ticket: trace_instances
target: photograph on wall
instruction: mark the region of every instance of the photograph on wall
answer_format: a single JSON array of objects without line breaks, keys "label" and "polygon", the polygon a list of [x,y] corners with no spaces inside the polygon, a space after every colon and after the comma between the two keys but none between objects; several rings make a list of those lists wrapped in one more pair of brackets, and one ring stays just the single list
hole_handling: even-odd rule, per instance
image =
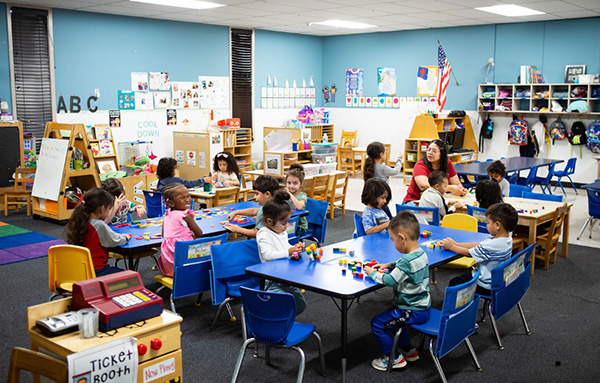
[{"label": "photograph on wall", "polygon": [[380,67],[377,69],[378,83],[378,96],[396,96],[396,69],[388,67]]},{"label": "photograph on wall", "polygon": [[266,153],[264,154],[265,162],[265,166],[264,173],[267,174],[281,174],[281,166],[280,159],[281,161],[281,156],[277,154],[270,154]]},{"label": "photograph on wall", "polygon": [[146,72],[132,72],[131,75],[131,90],[134,91],[147,91],[149,90],[149,86],[148,73]]},{"label": "photograph on wall", "polygon": [[129,110],[133,110],[135,107],[135,94],[133,91],[129,91],[119,90],[118,93],[118,108],[120,109]]},{"label": "photograph on wall", "polygon": [[98,167],[99,174],[104,174],[112,172],[117,170],[116,167],[114,160],[110,159],[108,160],[97,160],[96,163]]},{"label": "photograph on wall", "polygon": [[[109,126],[112,128],[117,128],[121,126],[120,111],[121,110],[109,110]],[[96,138],[99,139],[98,133],[96,128]]]},{"label": "photograph on wall", "polygon": [[171,99],[171,93],[169,92],[155,92],[153,93],[154,99],[154,109],[165,109],[170,107]]},{"label": "photograph on wall", "polygon": [[346,70],[346,94],[354,96],[363,96],[363,90],[364,72],[362,68],[354,68]]},{"label": "photograph on wall", "polygon": [[154,106],[153,93],[149,92],[135,92],[135,109],[138,110],[149,110],[154,109]]},{"label": "photograph on wall", "polygon": [[170,78],[168,72],[149,72],[149,80],[150,90],[155,91],[170,91]]},{"label": "photograph on wall", "polygon": [[438,76],[438,66],[419,66],[417,74],[417,96],[437,96]]},{"label": "photograph on wall", "polygon": [[200,108],[200,91],[198,82],[172,82],[172,102],[171,106],[177,108],[182,108],[186,109],[190,108]]},{"label": "photograph on wall", "polygon": [[199,76],[200,107],[205,108],[229,108],[229,77],[210,76]]},{"label": "photograph on wall", "polygon": [[174,109],[167,109],[166,112],[167,120],[167,124],[168,126],[172,126],[177,125],[177,111]]}]

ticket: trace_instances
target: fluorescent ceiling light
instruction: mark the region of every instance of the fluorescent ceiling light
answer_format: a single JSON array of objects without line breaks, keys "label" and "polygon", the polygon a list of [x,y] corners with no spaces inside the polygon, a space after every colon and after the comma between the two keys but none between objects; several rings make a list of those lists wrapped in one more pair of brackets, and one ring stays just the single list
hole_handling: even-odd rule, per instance
[{"label": "fluorescent ceiling light", "polygon": [[479,7],[474,9],[504,16],[513,17],[517,16],[521,16],[540,15],[546,13],[539,11],[513,4],[506,4],[504,5],[500,5],[485,7]]},{"label": "fluorescent ceiling light", "polygon": [[207,9],[221,7],[225,5],[211,2],[202,1],[196,0],[129,0],[135,2],[152,4],[159,5],[175,7],[187,8],[192,9]]},{"label": "fluorescent ceiling light", "polygon": [[359,29],[372,28],[377,26],[373,25],[362,23],[348,21],[342,20],[327,20],[322,22],[313,22],[309,23],[309,26],[313,25],[313,24],[329,26],[352,29]]}]

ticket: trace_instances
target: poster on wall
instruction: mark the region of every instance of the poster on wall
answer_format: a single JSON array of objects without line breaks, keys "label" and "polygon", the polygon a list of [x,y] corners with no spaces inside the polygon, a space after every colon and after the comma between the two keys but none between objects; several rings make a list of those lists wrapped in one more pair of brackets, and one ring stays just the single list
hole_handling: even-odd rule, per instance
[{"label": "poster on wall", "polygon": [[147,91],[149,90],[149,86],[148,73],[146,72],[132,72],[131,75],[131,90],[134,91]]},{"label": "poster on wall", "polygon": [[150,90],[155,91],[170,91],[170,78],[168,72],[149,72],[149,82]]},{"label": "poster on wall", "polygon": [[154,108],[157,109],[165,109],[170,107],[171,101],[171,93],[169,92],[155,92],[153,93],[154,99]]},{"label": "poster on wall", "polygon": [[184,151],[182,150],[176,150],[175,153],[175,158],[177,163],[184,163],[185,158]]},{"label": "poster on wall", "polygon": [[196,166],[196,152],[194,151],[187,151],[187,165],[192,166]]},{"label": "poster on wall", "polygon": [[129,91],[119,90],[118,93],[118,108],[124,110],[133,110],[135,107],[135,94],[133,91]]},{"label": "poster on wall", "polygon": [[229,77],[207,76],[199,76],[199,82],[200,104],[201,108],[229,108]]},{"label": "poster on wall", "polygon": [[359,96],[363,96],[363,88],[364,72],[362,68],[355,68],[351,69],[346,69],[346,95]]},{"label": "poster on wall", "polygon": [[378,81],[378,96],[396,96],[396,72],[395,68],[381,67],[377,69]]},{"label": "poster on wall", "polygon": [[177,111],[174,109],[167,109],[166,112],[167,122],[167,126],[173,126],[177,124]]},{"label": "poster on wall", "polygon": [[172,82],[172,102],[171,106],[177,108],[182,108],[186,109],[191,108],[200,108],[200,97],[199,82]]},{"label": "poster on wall", "polygon": [[117,128],[121,126],[121,119],[120,110],[109,110],[109,124],[111,128]]},{"label": "poster on wall", "polygon": [[154,93],[148,92],[135,92],[135,109],[138,110],[149,110],[154,109],[153,94]]},{"label": "poster on wall", "polygon": [[438,74],[438,66],[419,66],[417,76],[417,96],[437,96]]}]

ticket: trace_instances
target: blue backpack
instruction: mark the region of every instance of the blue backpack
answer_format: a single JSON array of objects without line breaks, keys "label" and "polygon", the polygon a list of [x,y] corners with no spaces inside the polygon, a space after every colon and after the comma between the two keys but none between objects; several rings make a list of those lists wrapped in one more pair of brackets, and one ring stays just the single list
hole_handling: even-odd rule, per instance
[{"label": "blue backpack", "polygon": [[560,117],[558,119],[551,123],[550,128],[550,137],[554,143],[555,140],[564,140],[566,137],[566,128]]},{"label": "blue backpack", "polygon": [[589,125],[586,132],[587,140],[587,148],[594,153],[600,153],[600,118],[598,118]]},{"label": "blue backpack", "polygon": [[508,135],[509,143],[513,145],[519,145],[524,146],[528,144],[528,125],[527,121],[523,120],[514,119],[510,125]]}]

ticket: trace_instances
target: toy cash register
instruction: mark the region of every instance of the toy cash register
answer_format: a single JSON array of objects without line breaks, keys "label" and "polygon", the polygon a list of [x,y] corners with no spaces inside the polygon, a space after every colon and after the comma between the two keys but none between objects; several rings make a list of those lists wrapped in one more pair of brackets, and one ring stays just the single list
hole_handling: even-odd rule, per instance
[{"label": "toy cash register", "polygon": [[99,329],[104,332],[136,322],[161,315],[163,308],[163,302],[162,298],[143,287],[139,273],[129,270],[79,282],[73,284],[72,309],[77,310],[91,307],[99,309]]}]

